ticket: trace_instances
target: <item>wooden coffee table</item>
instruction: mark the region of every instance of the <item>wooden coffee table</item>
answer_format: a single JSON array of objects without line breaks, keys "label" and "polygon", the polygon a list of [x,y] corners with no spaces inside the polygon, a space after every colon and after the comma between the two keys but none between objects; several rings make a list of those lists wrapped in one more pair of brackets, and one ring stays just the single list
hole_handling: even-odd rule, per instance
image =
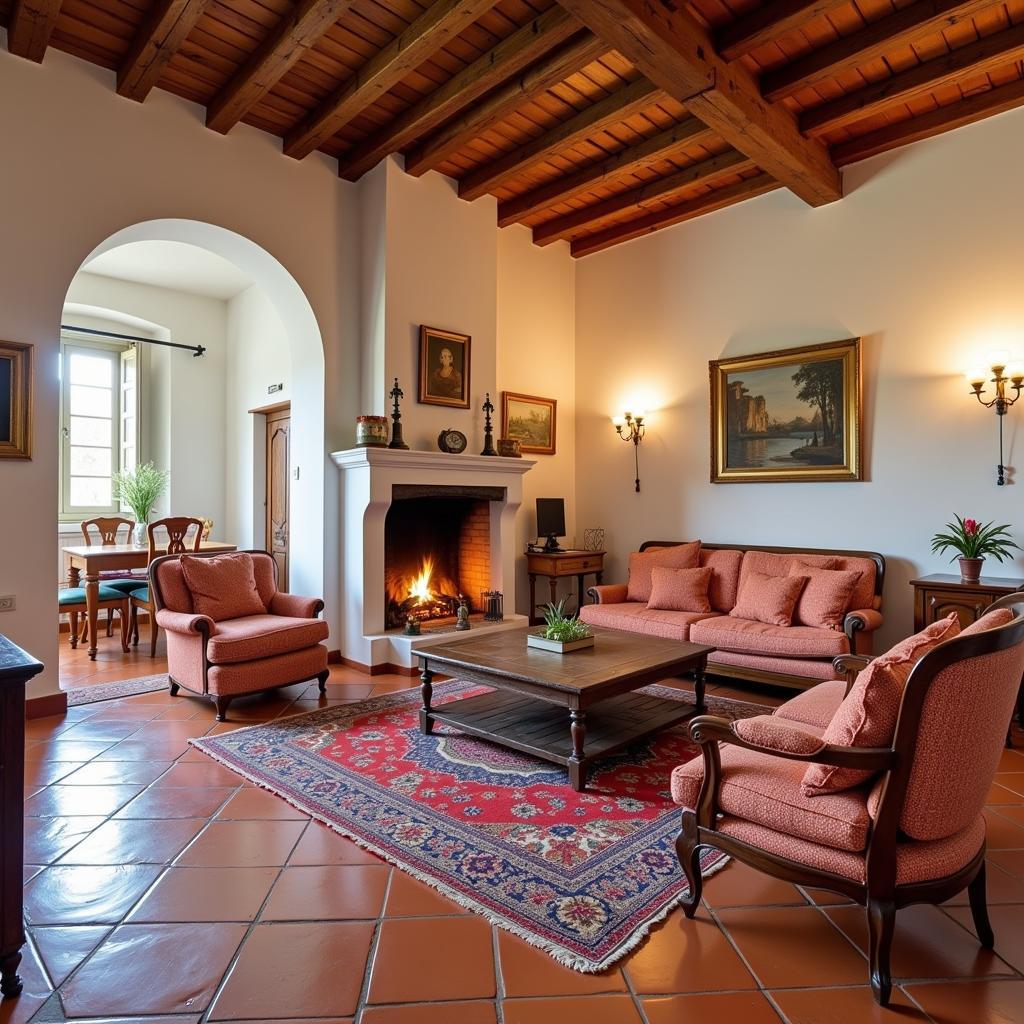
[{"label": "wooden coffee table", "polygon": [[[587,764],[639,739],[704,712],[705,665],[712,647],[595,627],[595,647],[562,655],[526,647],[526,629],[485,633],[423,650],[418,655],[422,666],[420,726],[429,735],[435,723],[445,723],[461,731],[566,767],[573,790],[583,791]],[[493,692],[432,706],[433,678],[436,672],[493,687]],[[695,705],[634,692],[643,686],[691,671],[695,680]]]}]

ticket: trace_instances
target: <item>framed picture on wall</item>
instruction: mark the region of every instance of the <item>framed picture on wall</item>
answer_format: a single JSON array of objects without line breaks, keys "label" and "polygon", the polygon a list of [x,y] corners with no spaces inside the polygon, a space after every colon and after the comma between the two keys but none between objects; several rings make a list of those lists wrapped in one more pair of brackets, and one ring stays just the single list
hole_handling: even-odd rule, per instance
[{"label": "framed picture on wall", "polygon": [[419,403],[468,409],[470,405],[470,370],[471,336],[424,326],[420,326]]},{"label": "framed picture on wall", "polygon": [[32,345],[16,342],[0,341],[0,458],[11,459],[30,459],[32,434],[32,359],[33,349]]},{"label": "framed picture on wall", "polygon": [[554,455],[556,451],[556,400],[509,392],[502,392],[502,437],[520,440],[520,450],[525,453]]},{"label": "framed picture on wall", "polygon": [[862,480],[862,407],[860,339],[854,339],[710,362],[711,452],[711,479],[712,483],[839,481]]}]

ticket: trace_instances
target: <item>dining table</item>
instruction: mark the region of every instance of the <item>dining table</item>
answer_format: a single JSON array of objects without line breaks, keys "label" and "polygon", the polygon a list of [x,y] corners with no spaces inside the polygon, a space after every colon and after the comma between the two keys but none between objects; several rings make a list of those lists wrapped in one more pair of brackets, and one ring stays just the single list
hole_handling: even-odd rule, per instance
[{"label": "dining table", "polygon": [[[131,544],[112,545],[75,545],[63,547],[69,587],[78,587],[84,584],[89,638],[88,658],[95,660],[98,652],[97,641],[98,601],[101,573],[116,570],[144,569],[148,567],[150,559],[148,546],[137,547]],[[224,542],[207,540],[201,542],[199,550],[205,552],[230,552],[237,550],[237,545]]]}]

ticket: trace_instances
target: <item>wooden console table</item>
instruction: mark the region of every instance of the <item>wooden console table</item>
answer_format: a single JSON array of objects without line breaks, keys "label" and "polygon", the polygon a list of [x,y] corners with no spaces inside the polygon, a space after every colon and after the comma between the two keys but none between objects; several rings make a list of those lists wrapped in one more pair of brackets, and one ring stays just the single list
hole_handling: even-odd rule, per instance
[{"label": "wooden console table", "polygon": [[576,577],[578,586],[578,606],[582,607],[584,603],[584,580],[586,575],[595,574],[597,584],[601,584],[603,572],[604,551],[566,550],[559,552],[527,552],[527,558],[530,592],[530,624],[535,625],[543,621],[536,613],[537,605],[535,592],[537,576],[546,576],[549,581],[551,603],[557,602],[557,583],[560,578]]},{"label": "wooden console table", "polygon": [[0,634],[0,996],[7,997],[17,996],[23,988],[17,970],[22,958],[21,949],[26,941],[23,924],[23,885],[25,714],[26,682],[42,670],[44,666]]}]

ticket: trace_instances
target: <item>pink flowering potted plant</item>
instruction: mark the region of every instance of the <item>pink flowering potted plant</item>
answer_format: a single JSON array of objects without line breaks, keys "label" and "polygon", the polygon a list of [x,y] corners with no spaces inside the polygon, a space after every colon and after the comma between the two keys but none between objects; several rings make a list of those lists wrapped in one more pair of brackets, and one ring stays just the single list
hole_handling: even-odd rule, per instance
[{"label": "pink flowering potted plant", "polygon": [[993,523],[980,524],[977,520],[955,516],[955,522],[946,524],[945,532],[936,534],[932,539],[932,553],[942,553],[951,548],[956,552],[953,557],[958,559],[962,581],[966,583],[978,583],[985,558],[990,556],[1001,562],[1011,557],[1014,550],[1020,550],[1020,546],[1011,539],[1009,533],[1009,524],[997,525]]}]

